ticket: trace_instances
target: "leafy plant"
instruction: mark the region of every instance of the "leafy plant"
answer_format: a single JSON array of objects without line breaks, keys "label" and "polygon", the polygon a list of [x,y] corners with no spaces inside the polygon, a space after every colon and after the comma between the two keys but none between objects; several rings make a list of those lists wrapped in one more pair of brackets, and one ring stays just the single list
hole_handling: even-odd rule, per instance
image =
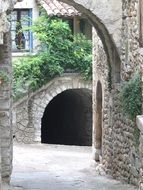
[{"label": "leafy plant", "polygon": [[124,113],[129,119],[134,120],[135,120],[136,116],[140,114],[141,114],[142,104],[142,90],[141,85],[142,87],[141,75],[140,73],[136,73],[133,77],[132,79],[127,82],[124,83],[121,89],[120,95],[122,107]]},{"label": "leafy plant", "polygon": [[9,81],[8,74],[5,70],[1,70],[0,73],[0,85],[4,85],[3,84],[8,82]]},{"label": "leafy plant", "polygon": [[[46,14],[42,14],[36,22],[35,22],[31,28],[34,33],[36,37],[40,42],[40,46],[38,47],[38,51],[36,55],[21,58],[13,62],[14,72],[14,96],[19,96],[19,94],[26,89],[32,90],[33,91],[39,88],[50,80],[56,76],[60,76],[64,72],[72,71],[73,72],[78,72],[82,74],[84,79],[91,79],[92,73],[92,46],[91,41],[86,39],[84,35],[79,35],[73,36],[69,26],[67,22],[63,22],[61,19],[53,17],[54,18],[49,18]],[[20,85],[20,83],[27,85]]]}]

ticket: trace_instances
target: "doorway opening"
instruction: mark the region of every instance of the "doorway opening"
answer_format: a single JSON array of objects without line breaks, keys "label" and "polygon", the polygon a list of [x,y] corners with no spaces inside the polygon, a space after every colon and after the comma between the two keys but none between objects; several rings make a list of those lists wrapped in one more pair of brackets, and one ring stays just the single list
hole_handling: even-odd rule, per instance
[{"label": "doorway opening", "polygon": [[55,97],[50,102],[45,109],[41,122],[41,142],[43,143],[54,144],[73,145],[86,146],[91,146],[92,144],[92,94],[90,90],[86,89],[73,89],[69,90],[66,90]]},{"label": "doorway opening", "polygon": [[95,161],[99,161],[100,160],[100,156],[102,156],[102,86],[100,81],[97,82],[96,95],[96,103],[95,118],[95,147],[96,151],[95,156]]}]

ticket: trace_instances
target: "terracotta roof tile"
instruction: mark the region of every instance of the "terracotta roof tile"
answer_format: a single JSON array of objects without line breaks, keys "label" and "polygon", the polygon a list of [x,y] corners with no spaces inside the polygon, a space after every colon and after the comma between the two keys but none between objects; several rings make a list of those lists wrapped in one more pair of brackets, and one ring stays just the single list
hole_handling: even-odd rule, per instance
[{"label": "terracotta roof tile", "polygon": [[81,15],[81,13],[80,13],[73,7],[66,4],[62,2],[60,2],[56,0],[39,0],[39,2],[43,7],[47,11],[48,15],[53,16],[53,15],[62,16],[70,16]]}]

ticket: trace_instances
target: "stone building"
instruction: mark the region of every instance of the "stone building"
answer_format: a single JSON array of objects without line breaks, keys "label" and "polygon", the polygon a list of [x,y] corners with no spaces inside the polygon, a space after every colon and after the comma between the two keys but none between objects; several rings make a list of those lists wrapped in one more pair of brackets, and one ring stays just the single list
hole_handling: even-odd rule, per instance
[{"label": "stone building", "polygon": [[[94,27],[93,32],[93,143],[93,149],[94,159],[97,160],[100,158],[106,172],[115,178],[138,185],[143,189],[143,174],[142,170],[143,166],[142,137],[142,117],[138,117],[138,124],[141,134],[139,150],[135,145],[134,130],[137,126],[135,123],[125,118],[120,107],[119,90],[123,81],[129,80],[137,70],[141,70],[143,56],[142,49],[142,36],[143,32],[142,23],[142,14],[143,0],[121,0],[117,1],[113,0],[59,0],[75,7],[78,11],[83,13],[87,19],[89,19]],[[8,26],[2,16],[6,14],[7,12],[1,8],[0,28],[4,28],[1,32],[3,36],[3,43],[0,47],[0,66],[2,71],[4,69],[9,79],[8,82],[3,83],[1,82],[0,112],[1,138],[1,174],[3,179],[10,177],[12,164],[12,144],[11,111],[11,75],[9,39],[8,30]],[[3,1],[1,0],[0,3],[7,4],[3,8],[10,9],[12,1]]]},{"label": "stone building", "polygon": [[[64,3],[58,2],[57,0],[51,1],[34,0],[28,1],[29,0],[24,0],[16,3],[12,12],[11,17],[11,25],[12,47],[12,55],[13,59],[19,57],[25,56],[25,55],[37,52],[37,51],[39,44],[34,35],[31,31],[30,29],[22,32],[18,32],[19,28],[23,29],[25,27],[31,26],[34,21],[38,18],[41,13],[41,8],[42,8],[46,11],[48,16],[50,17],[55,16],[69,23],[70,28],[73,34],[82,33],[89,39],[92,39],[92,27],[86,18],[73,7],[68,5]],[[18,21],[20,24],[16,25]]]},{"label": "stone building", "polygon": [[11,46],[10,27],[10,23],[9,23],[7,15],[10,14],[10,9],[11,11],[13,7],[16,2],[16,0],[0,0],[0,189],[2,189],[2,181],[4,181],[9,182],[12,169],[12,121],[11,110],[12,112],[11,105],[12,107],[11,100],[11,89],[12,85],[11,81],[12,77],[11,56]]},{"label": "stone building", "polygon": [[54,144],[79,145],[92,145],[92,86],[91,81],[84,81],[83,78],[76,73],[69,73],[62,76],[55,78],[49,82],[41,88],[33,93],[28,94],[24,97],[18,101],[13,104],[13,133],[15,137],[14,140],[19,143],[33,143],[38,142]]}]

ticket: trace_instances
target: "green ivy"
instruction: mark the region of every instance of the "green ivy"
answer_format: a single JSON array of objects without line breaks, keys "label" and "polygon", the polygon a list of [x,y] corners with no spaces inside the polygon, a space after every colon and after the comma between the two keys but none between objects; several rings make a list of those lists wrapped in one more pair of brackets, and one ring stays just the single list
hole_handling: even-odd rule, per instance
[{"label": "green ivy", "polygon": [[40,42],[40,46],[37,48],[39,49],[36,55],[20,58],[13,62],[14,74],[13,85],[14,83],[14,97],[18,98],[22,96],[28,89],[33,91],[39,88],[45,84],[56,76],[60,76],[62,73],[71,71],[72,72],[77,72],[81,73],[84,79],[91,79],[92,73],[92,45],[91,40],[87,40],[85,36],[81,34],[79,35],[73,36],[69,26],[67,22],[63,22],[60,18],[49,18],[46,14],[42,14],[39,18],[33,25],[31,28],[36,37]]},{"label": "green ivy", "polygon": [[141,114],[142,110],[142,87],[141,74],[137,73],[133,76],[133,78],[127,82],[124,83],[121,89],[120,94],[121,101],[123,112],[127,118],[132,119],[130,120],[135,120],[136,116]]},{"label": "green ivy", "polygon": [[3,70],[1,70],[0,73],[0,86],[2,86],[9,81],[8,75],[7,71]]}]

